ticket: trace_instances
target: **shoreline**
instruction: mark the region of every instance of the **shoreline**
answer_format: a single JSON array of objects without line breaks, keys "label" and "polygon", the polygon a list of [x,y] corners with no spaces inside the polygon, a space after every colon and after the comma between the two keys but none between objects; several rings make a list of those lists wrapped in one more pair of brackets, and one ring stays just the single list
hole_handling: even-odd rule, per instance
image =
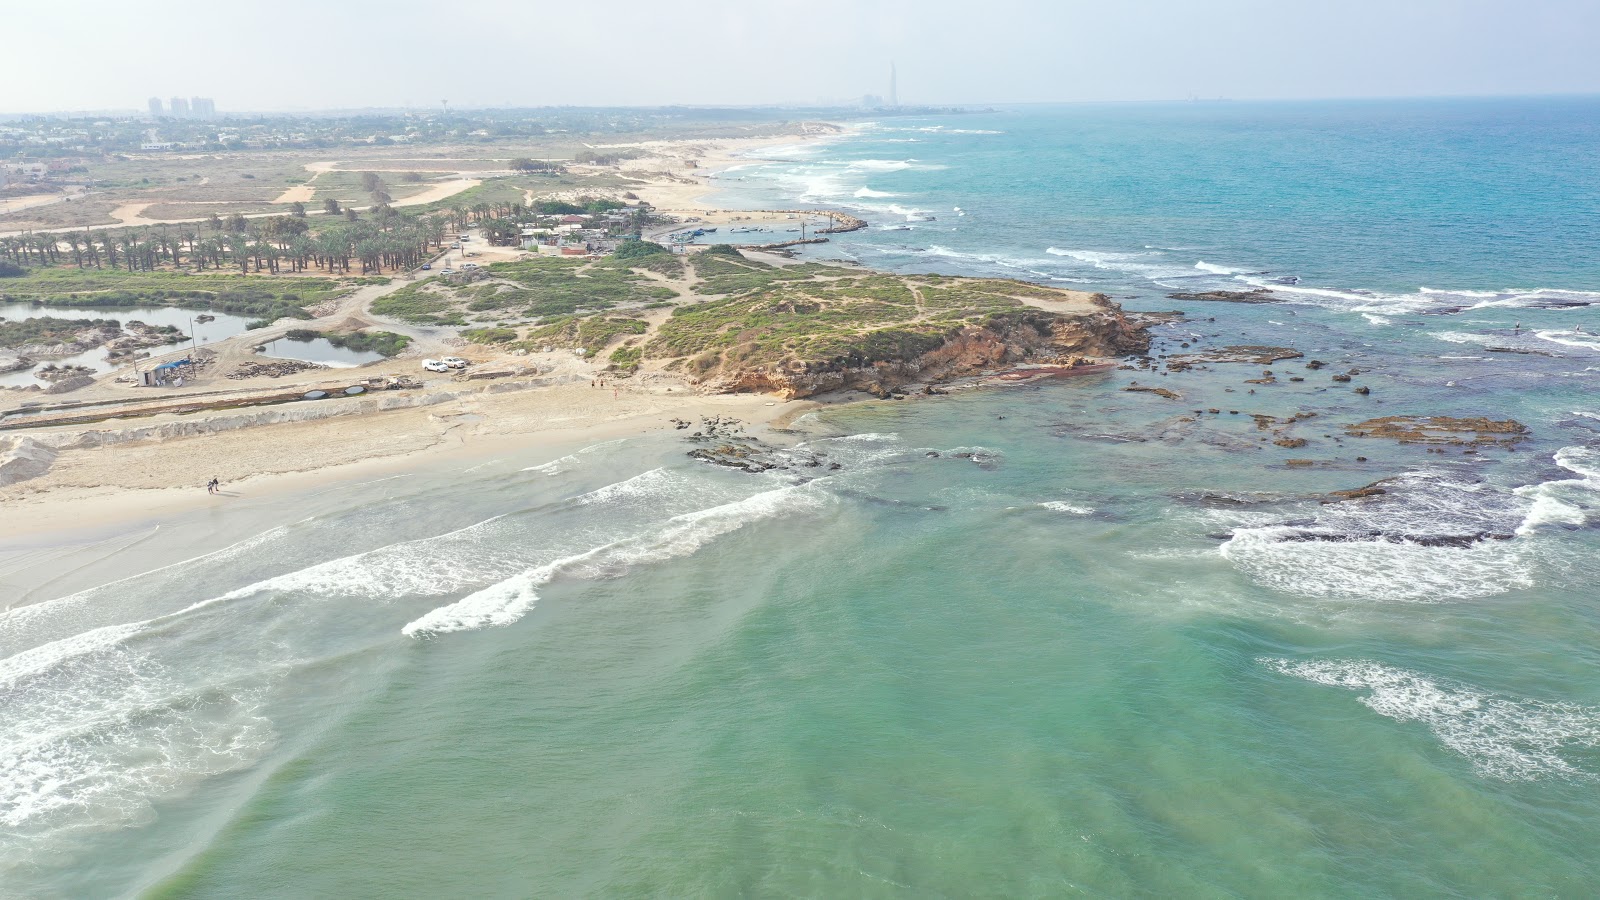
[{"label": "shoreline", "polygon": [[[554,357],[551,374],[567,383],[485,385],[480,390],[428,396],[398,408],[368,407],[340,414],[314,416],[222,409],[172,412],[0,433],[0,465],[35,438],[46,454],[40,473],[0,487],[0,503],[10,514],[0,521],[0,551],[64,543],[86,534],[159,522],[210,508],[225,509],[231,500],[299,493],[363,478],[393,476],[455,458],[466,459],[507,450],[550,449],[671,429],[671,417],[732,416],[757,427],[781,423],[811,409],[863,399],[842,387],[805,400],[785,399],[777,393],[704,393],[664,371],[616,380],[609,398],[591,380],[611,377],[583,362]],[[760,161],[761,148],[837,138],[842,132],[652,144],[657,154],[635,161],[641,166],[659,166],[680,149],[700,161],[680,171],[653,172],[671,183],[640,183],[634,191],[665,212],[726,218],[749,215],[751,210],[692,209],[683,205],[718,190],[706,177],[734,166]],[[365,303],[381,289],[361,289],[341,300],[333,318],[366,317]],[[199,493],[212,476],[222,480],[224,497]]]},{"label": "shoreline", "polygon": [[[109,447],[64,451],[46,474],[0,490],[0,501],[9,514],[0,520],[0,550],[57,546],[100,530],[147,525],[209,508],[221,508],[238,499],[306,492],[363,478],[390,476],[456,459],[467,460],[499,452],[541,449],[552,452],[583,444],[673,429],[671,417],[732,416],[757,426],[779,425],[822,404],[749,394],[705,395],[686,392],[677,397],[633,391],[611,398],[588,386],[552,386],[514,394],[473,396],[430,407],[393,410],[326,421],[312,420]],[[201,493],[204,485],[213,475],[222,479],[223,496]],[[332,457],[320,463],[304,457],[313,447]],[[343,446],[328,448],[330,437]]]}]

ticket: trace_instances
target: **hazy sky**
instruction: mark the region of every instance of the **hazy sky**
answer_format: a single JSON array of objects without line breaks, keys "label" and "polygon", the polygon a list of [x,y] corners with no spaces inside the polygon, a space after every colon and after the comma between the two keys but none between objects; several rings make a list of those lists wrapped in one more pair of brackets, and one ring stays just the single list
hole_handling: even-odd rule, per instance
[{"label": "hazy sky", "polygon": [[412,105],[416,106],[609,105],[805,103],[887,93],[888,60],[897,61],[902,103],[948,103],[1179,99],[1192,95],[1235,99],[1600,92],[1600,0],[968,0],[581,0],[565,3],[533,0],[273,0],[267,3],[159,5],[121,0],[5,3],[0,71],[7,76],[0,112],[143,107],[147,96],[212,96],[223,111]]}]

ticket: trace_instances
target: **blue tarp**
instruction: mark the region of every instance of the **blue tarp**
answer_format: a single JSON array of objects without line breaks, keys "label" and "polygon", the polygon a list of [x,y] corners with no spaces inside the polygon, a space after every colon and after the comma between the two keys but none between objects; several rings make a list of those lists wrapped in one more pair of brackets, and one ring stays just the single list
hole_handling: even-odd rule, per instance
[{"label": "blue tarp", "polygon": [[187,359],[161,364],[154,368],[158,372],[163,370],[174,369],[187,365],[192,365],[191,360]]}]

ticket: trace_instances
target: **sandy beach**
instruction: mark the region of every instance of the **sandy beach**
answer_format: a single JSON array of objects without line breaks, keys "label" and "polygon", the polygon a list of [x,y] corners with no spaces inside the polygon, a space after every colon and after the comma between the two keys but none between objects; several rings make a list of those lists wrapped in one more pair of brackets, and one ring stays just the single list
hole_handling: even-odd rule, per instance
[{"label": "sandy beach", "polygon": [[[483,390],[437,405],[254,426],[159,440],[134,440],[101,447],[61,450],[44,474],[0,488],[0,541],[38,543],[90,530],[132,527],[204,509],[222,511],[246,498],[315,491],[321,485],[387,476],[450,457],[489,454],[505,448],[551,448],[672,428],[669,419],[722,415],[759,425],[795,415],[815,404],[781,401],[765,395],[701,395],[683,381],[660,372],[590,388],[586,380],[605,374],[591,363],[561,359],[556,369],[573,383],[500,393]],[[636,146],[650,154],[627,162],[624,173],[640,180],[634,192],[666,213],[725,223],[750,214],[713,210],[699,201],[715,188],[706,176],[758,158],[760,149],[817,138],[790,136],[702,141],[658,141]],[[155,426],[224,417],[222,412],[138,417],[88,425],[6,432],[9,441]],[[364,323],[371,298],[391,288],[367,288],[346,298],[324,322]],[[478,182],[465,179],[437,184],[426,196],[453,193]],[[438,345],[436,339],[413,349],[434,353],[476,353]],[[258,378],[236,383],[241,388],[281,387],[277,381]],[[207,495],[203,485],[216,476],[227,492],[220,496]],[[415,352],[379,369],[415,367]],[[121,217],[136,219],[144,204],[118,210]],[[126,390],[100,386],[89,393],[121,396]],[[317,174],[332,166],[307,166]]]},{"label": "sandy beach", "polygon": [[[6,516],[0,518],[0,541],[37,540],[49,533],[145,522],[202,508],[223,509],[236,498],[312,490],[329,483],[379,477],[443,459],[548,448],[551,453],[569,445],[672,429],[672,417],[728,416],[763,425],[814,407],[814,403],[778,401],[763,395],[697,395],[684,388],[643,390],[631,385],[611,387],[572,384],[503,394],[486,393],[434,406],[247,428],[214,434],[62,452],[45,475],[0,489]],[[213,477],[222,480],[223,496],[207,495],[203,485]]]}]

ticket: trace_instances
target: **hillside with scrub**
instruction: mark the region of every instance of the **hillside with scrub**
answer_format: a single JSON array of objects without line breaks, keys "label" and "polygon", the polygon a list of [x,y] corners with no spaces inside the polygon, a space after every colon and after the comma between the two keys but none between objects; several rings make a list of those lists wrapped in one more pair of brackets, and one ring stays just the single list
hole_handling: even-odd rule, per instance
[{"label": "hillside with scrub", "polygon": [[854,387],[878,393],[1022,362],[1052,362],[1141,351],[1147,343],[1143,329],[1102,296],[1053,289],[1016,281],[875,273],[852,267],[761,259],[724,245],[682,257],[650,243],[630,242],[602,260],[544,257],[488,265],[466,281],[434,276],[377,299],[371,312],[414,324],[458,326],[467,340],[506,352],[538,353],[569,349],[606,360],[612,372],[670,371],[709,391],[768,391],[795,397]]}]

